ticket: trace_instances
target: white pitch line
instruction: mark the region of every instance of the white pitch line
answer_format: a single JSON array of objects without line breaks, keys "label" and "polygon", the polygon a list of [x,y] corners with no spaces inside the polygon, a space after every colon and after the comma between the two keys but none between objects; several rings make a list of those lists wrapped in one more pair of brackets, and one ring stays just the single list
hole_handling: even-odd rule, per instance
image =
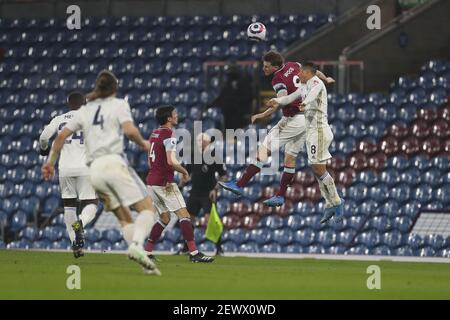
[{"label": "white pitch line", "polygon": [[[365,255],[342,255],[320,254],[295,254],[281,253],[277,254],[265,253],[253,253],[231,252],[225,254],[225,257],[237,257],[260,258],[291,259],[307,259],[353,261],[376,261],[399,262],[431,263],[443,263],[450,264],[450,258],[434,257],[399,256],[387,256]],[[58,249],[51,250],[39,249],[6,249],[9,251],[23,251],[46,252],[62,252],[71,253],[71,251]],[[115,251],[85,250],[86,254],[126,254],[126,251],[116,250]],[[170,251],[154,251],[156,255],[174,255],[174,252]],[[214,252],[204,252],[207,254],[214,254]],[[0,250],[1,255],[2,250]]]}]

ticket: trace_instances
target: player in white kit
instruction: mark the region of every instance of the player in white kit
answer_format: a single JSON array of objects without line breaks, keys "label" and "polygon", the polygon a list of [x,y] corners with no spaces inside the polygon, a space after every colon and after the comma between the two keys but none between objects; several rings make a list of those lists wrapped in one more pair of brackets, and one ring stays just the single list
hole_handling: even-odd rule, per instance
[{"label": "player in white kit", "polygon": [[[65,140],[76,131],[80,130],[84,132],[90,180],[99,197],[104,202],[106,210],[112,210],[123,227],[123,235],[128,244],[128,257],[142,266],[146,274],[161,274],[153,262],[148,258],[143,249],[143,244],[154,222],[154,213],[152,201],[148,195],[145,185],[128,163],[124,153],[123,134],[147,152],[151,149],[149,142],[144,139],[134,124],[129,105],[126,100],[115,98],[118,88],[118,80],[111,72],[104,70],[97,77],[94,91],[87,96],[88,103],[82,107],[68,123],[55,140],[47,162],[42,168],[45,178],[49,179],[54,173],[54,166]],[[79,221],[73,226],[79,241],[84,241],[83,223]],[[134,224],[128,207],[132,205],[139,214]]]},{"label": "player in white kit", "polygon": [[[58,163],[59,171],[59,181],[64,208],[64,219],[69,237],[71,241],[74,257],[78,258],[84,255],[81,247],[75,242],[75,233],[71,225],[78,220],[77,213],[77,200],[79,200],[82,211],[80,215],[80,220],[86,225],[95,218],[98,202],[95,192],[89,180],[89,173],[86,164],[86,154],[84,142],[84,136],[82,131],[78,131],[73,133],[71,137],[66,140],[64,146],[61,151],[61,156]],[[68,97],[67,102],[71,111],[55,117],[51,121],[44,129],[39,138],[40,155],[48,155],[50,150],[49,145],[50,138],[60,132],[69,120],[73,118],[78,109],[86,102],[84,95],[79,92],[72,92]]]},{"label": "player in white kit", "polygon": [[327,110],[328,106],[327,99],[327,91],[324,83],[316,75],[317,67],[312,63],[304,63],[299,73],[299,78],[301,83],[299,89],[293,93],[287,96],[271,99],[271,105],[286,105],[299,98],[306,89],[307,95],[299,107],[305,111],[306,133],[306,144],[308,161],[318,181],[322,196],[324,197],[326,202],[324,215],[320,223],[324,223],[334,217],[336,222],[342,221],[343,215],[344,200],[338,195],[333,178],[328,172],[326,166],[326,161],[332,157],[328,150],[333,138],[333,133],[328,123]]}]

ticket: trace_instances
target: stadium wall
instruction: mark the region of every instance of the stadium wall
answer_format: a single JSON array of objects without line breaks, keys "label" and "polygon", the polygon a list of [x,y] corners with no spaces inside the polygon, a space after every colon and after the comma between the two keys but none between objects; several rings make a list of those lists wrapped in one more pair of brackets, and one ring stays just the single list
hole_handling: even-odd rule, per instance
[{"label": "stadium wall", "polygon": [[248,15],[258,14],[262,15],[279,14],[285,15],[290,14],[333,13],[340,15],[357,6],[371,1],[365,0],[304,0],[300,1],[295,0],[171,0],[102,0],[68,1],[64,0],[58,1],[54,0],[32,1],[22,2],[9,0],[0,2],[0,16],[4,18],[26,18],[63,17],[67,15],[66,8],[70,5],[79,5],[84,16],[170,16],[219,15],[231,15],[235,14]]}]

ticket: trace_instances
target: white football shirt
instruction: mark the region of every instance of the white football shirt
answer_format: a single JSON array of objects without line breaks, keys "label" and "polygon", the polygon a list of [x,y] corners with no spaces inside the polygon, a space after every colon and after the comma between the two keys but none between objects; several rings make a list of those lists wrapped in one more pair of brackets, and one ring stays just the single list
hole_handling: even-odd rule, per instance
[{"label": "white football shirt", "polygon": [[[83,131],[77,130],[71,137],[67,138],[61,152],[58,165],[59,169],[59,176],[64,177],[85,176],[89,174],[86,162],[86,152]],[[69,121],[73,119],[78,110],[74,110],[55,117],[51,121],[44,129],[39,138],[39,142],[42,149],[48,148],[49,141],[52,136],[60,132]]]},{"label": "white football shirt", "polygon": [[110,97],[103,99],[97,99],[89,102],[85,105],[81,107],[74,117],[67,123],[66,127],[72,131],[82,130],[84,134],[87,156],[87,163],[90,164],[93,160],[106,155],[117,154],[121,155],[124,151],[123,132],[121,126],[124,122],[133,121],[130,107],[127,101],[114,97]]},{"label": "white football shirt", "polygon": [[274,100],[282,105],[286,105],[297,99],[301,96],[305,94],[305,88],[307,93],[302,103],[305,105],[305,116],[306,128],[321,128],[329,126],[327,112],[327,92],[325,84],[316,75],[306,82],[306,84],[300,84],[299,88],[293,93],[287,96],[276,98]]}]

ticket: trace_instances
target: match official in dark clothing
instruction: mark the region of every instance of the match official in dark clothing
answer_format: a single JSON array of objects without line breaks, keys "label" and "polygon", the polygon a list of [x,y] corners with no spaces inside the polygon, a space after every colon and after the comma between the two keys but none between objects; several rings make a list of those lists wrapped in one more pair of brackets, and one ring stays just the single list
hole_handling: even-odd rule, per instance
[{"label": "match official in dark clothing", "polygon": [[[192,186],[190,194],[186,204],[188,212],[191,214],[191,221],[194,226],[195,217],[199,215],[202,209],[204,215],[209,217],[209,215],[212,204],[216,202],[218,188],[216,174],[217,173],[220,181],[226,181],[226,168],[224,164],[208,164],[204,163],[198,164],[190,164],[185,166],[190,175]],[[210,146],[211,140],[207,134],[201,133],[196,139],[196,147],[203,151]],[[216,254],[220,255],[224,254],[219,241],[216,245]]]}]

